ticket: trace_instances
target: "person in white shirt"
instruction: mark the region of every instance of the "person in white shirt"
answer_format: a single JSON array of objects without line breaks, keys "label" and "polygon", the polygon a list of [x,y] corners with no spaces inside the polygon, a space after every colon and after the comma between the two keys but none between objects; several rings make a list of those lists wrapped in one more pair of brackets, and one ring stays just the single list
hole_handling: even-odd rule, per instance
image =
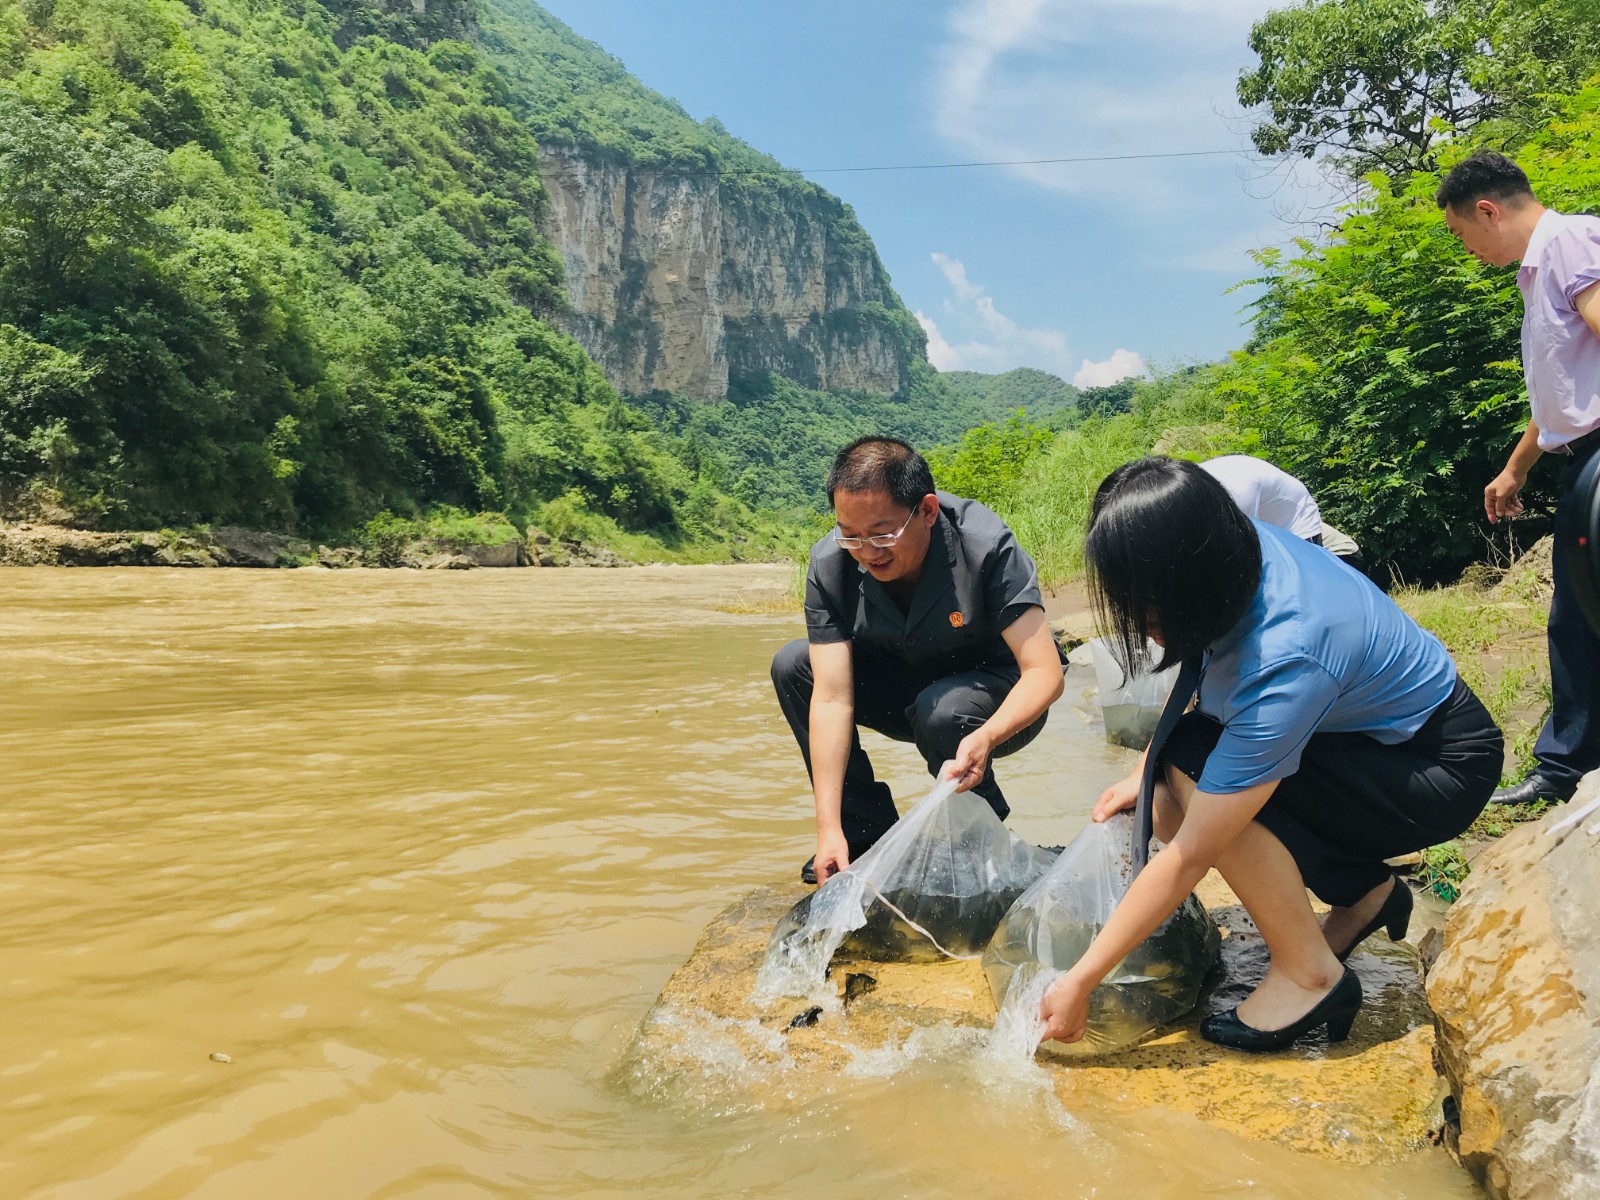
[{"label": "person in white shirt", "polygon": [[1318,505],[1307,488],[1299,479],[1264,460],[1247,455],[1237,454],[1217,457],[1200,464],[1202,469],[1221,482],[1245,516],[1285,529],[1304,540],[1321,546],[1359,574],[1371,578],[1357,542],[1322,519]]},{"label": "person in white shirt", "polygon": [[1473,256],[1495,268],[1520,263],[1516,282],[1525,304],[1520,344],[1532,418],[1502,472],[1484,488],[1485,512],[1490,523],[1518,516],[1524,508],[1519,496],[1533,465],[1544,453],[1559,455],[1564,463],[1556,512],[1552,564],[1553,594],[1547,630],[1551,669],[1552,709],[1535,747],[1536,766],[1524,781],[1494,793],[1492,803],[1509,804],[1569,800],[1583,775],[1600,767],[1600,633],[1586,619],[1573,580],[1582,521],[1586,519],[1576,487],[1583,469],[1600,448],[1600,218],[1559,213],[1540,204],[1525,173],[1510,158],[1492,151],[1476,151],[1456,165],[1441,183],[1435,198],[1452,233]]},{"label": "person in white shirt", "polygon": [[1222,483],[1246,517],[1280,527],[1305,540],[1321,546],[1323,525],[1318,505],[1304,484],[1295,477],[1266,461],[1249,455],[1235,454],[1210,459],[1200,464],[1202,469]]}]

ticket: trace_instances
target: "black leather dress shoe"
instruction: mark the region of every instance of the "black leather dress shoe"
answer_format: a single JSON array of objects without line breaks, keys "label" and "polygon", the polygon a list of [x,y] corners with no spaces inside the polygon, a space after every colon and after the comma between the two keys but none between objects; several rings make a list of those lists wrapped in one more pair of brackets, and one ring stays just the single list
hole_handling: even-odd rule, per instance
[{"label": "black leather dress shoe", "polygon": [[815,885],[817,881],[815,869],[815,855],[807,860],[800,870],[800,881],[805,884]]},{"label": "black leather dress shoe", "polygon": [[1387,933],[1391,942],[1397,942],[1403,939],[1407,932],[1414,905],[1411,891],[1397,875],[1393,879],[1392,888],[1373,920],[1363,929],[1349,945],[1341,951],[1335,951],[1335,957],[1344,963],[1359,944],[1381,928],[1387,927]]},{"label": "black leather dress shoe", "polygon": [[1329,1042],[1339,1042],[1347,1039],[1362,1001],[1361,987],[1353,971],[1347,967],[1342,976],[1326,996],[1298,1021],[1277,1030],[1258,1030],[1246,1024],[1238,1018],[1236,1009],[1208,1017],[1200,1026],[1201,1036],[1214,1043],[1240,1050],[1264,1052],[1285,1049],[1297,1039],[1325,1025]]},{"label": "black leather dress shoe", "polygon": [[1536,774],[1531,774],[1518,784],[1496,790],[1488,803],[1496,805],[1520,805],[1538,802],[1561,803],[1568,801],[1576,788],[1560,786]]}]

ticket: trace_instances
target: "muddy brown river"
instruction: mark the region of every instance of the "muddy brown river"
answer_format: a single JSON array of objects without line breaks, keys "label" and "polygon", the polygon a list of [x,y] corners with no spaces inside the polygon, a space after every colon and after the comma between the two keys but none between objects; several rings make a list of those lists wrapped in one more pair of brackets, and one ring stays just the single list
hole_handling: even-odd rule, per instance
[{"label": "muddy brown river", "polygon": [[[771,651],[800,630],[798,614],[763,611],[788,588],[787,567],[441,572],[0,570],[0,765],[5,783],[0,812],[0,1196],[82,1200],[592,1197],[1275,1197],[1332,1200],[1475,1197],[1466,1177],[1438,1150],[1355,1169],[1234,1138],[1155,1109],[1131,1117],[1051,1111],[1034,1089],[971,1087],[970,1068],[914,1057],[868,1077],[820,1079],[802,1116],[716,1098],[662,1108],[619,1066],[636,1025],[711,916],[744,891],[793,872],[810,851],[809,789],[766,679]],[[1080,688],[1070,687],[1043,736],[1003,768],[1017,831],[1037,842],[1065,842],[1128,754],[1106,747]],[[875,741],[881,772],[907,800],[926,790],[920,764],[902,748]]]}]

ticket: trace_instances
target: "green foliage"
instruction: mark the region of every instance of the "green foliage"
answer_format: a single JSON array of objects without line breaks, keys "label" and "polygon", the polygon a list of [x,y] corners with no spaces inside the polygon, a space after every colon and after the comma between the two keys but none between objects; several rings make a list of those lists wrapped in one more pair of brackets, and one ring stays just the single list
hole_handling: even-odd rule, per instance
[{"label": "green foliage", "polygon": [[1447,902],[1452,902],[1459,897],[1460,887],[1470,872],[1470,865],[1457,841],[1451,841],[1423,849],[1420,875],[1425,888]]},{"label": "green foliage", "polygon": [[1575,85],[1600,64],[1596,0],[1309,0],[1299,6],[1272,11],[1253,26],[1249,45],[1260,61],[1240,75],[1237,98],[1260,116],[1251,138],[1262,154],[1327,155],[1354,178],[1379,170],[1401,185],[1413,171],[1433,171],[1439,146],[1485,122],[1492,123],[1502,135],[1536,126],[1548,115],[1547,96]]},{"label": "green foliage", "polygon": [[1017,386],[1033,389],[1035,413],[1052,416],[1065,410],[1053,406],[1076,399],[1076,391],[1043,372],[1015,372],[993,377],[965,373],[939,374],[922,362],[913,363],[909,389],[892,397],[873,393],[812,391],[778,375],[766,374],[735,378],[725,403],[704,403],[663,393],[634,400],[657,426],[673,435],[677,454],[683,461],[751,508],[792,512],[798,520],[824,506],[826,474],[837,450],[857,437],[875,434],[899,437],[924,450],[957,441],[976,425],[1005,419],[1005,411],[995,411],[998,396],[1013,397]]},{"label": "green foliage", "polygon": [[926,457],[941,488],[998,509],[1009,507],[1021,492],[1031,466],[1054,439],[1054,433],[1047,427],[1024,421],[1020,408],[1004,425],[985,424],[968,431],[954,447],[936,447]]},{"label": "green foliage", "polygon": [[[1486,268],[1460,250],[1431,199],[1438,177],[1419,173],[1400,191],[1373,175],[1368,196],[1349,209],[1336,235],[1324,243],[1302,242],[1293,256],[1261,255],[1266,289],[1252,349],[1235,355],[1220,384],[1235,425],[1258,439],[1265,455],[1306,482],[1333,523],[1353,533],[1372,559],[1390,561],[1406,579],[1441,581],[1489,550],[1491,533],[1482,516],[1481,489],[1499,470],[1528,417],[1518,343],[1522,309],[1513,271]],[[1519,152],[1540,196],[1559,209],[1584,211],[1600,203],[1600,88],[1592,87],[1560,102],[1560,114]],[[1551,500],[1552,477],[1536,472],[1526,496],[1536,507]]]},{"label": "green foliage", "polygon": [[418,541],[491,546],[503,544],[522,535],[517,527],[505,514],[497,512],[470,512],[446,505],[438,505],[418,517],[402,517],[387,511],[379,513],[360,528],[357,537],[370,556],[383,566],[400,566],[409,547]]},{"label": "green foliage", "polygon": [[[1082,549],[1093,495],[1103,478],[1117,466],[1151,452],[1162,441],[1186,430],[1217,427],[1227,418],[1226,405],[1218,392],[1219,367],[1186,367],[1145,380],[1130,381],[1123,391],[1128,411],[1089,417],[1061,432],[1026,459],[1017,470],[1013,485],[996,498],[995,509],[1011,526],[1023,546],[1037,562],[1042,583],[1051,588],[1083,573]],[[1021,447],[1027,426],[1020,425],[1013,435]],[[1246,445],[1229,445],[1218,453],[1247,449]]]},{"label": "green foliage", "polygon": [[1002,421],[1019,410],[1026,419],[1043,421],[1058,428],[1073,423],[1087,411],[1080,390],[1048,372],[1029,368],[1019,368],[1004,373],[989,375],[966,371],[941,372],[936,378],[951,395],[967,397],[975,414],[984,422]]},{"label": "green foliage", "polygon": [[[353,0],[221,0],[192,8],[175,0],[53,0],[0,11],[0,470],[0,506],[18,513],[43,496],[79,517],[147,525],[229,522],[335,532],[389,512],[391,521],[434,521],[442,506],[531,516],[547,501],[570,495],[619,531],[646,530],[674,545],[711,522],[769,552],[781,539],[774,526],[716,493],[665,438],[616,395],[581,347],[546,323],[562,302],[560,257],[538,231],[547,206],[530,112],[546,91],[572,112],[574,71],[586,77],[580,105],[661,106],[615,65],[588,77],[594,50],[528,8],[545,39],[541,55],[513,56],[516,22],[494,7],[487,19],[503,36],[487,51],[447,35],[471,32],[471,4],[379,8]],[[621,136],[616,149],[655,157],[642,128]],[[694,135],[755,159],[742,143],[687,122]],[[864,240],[844,206],[832,202],[844,238]]]}]

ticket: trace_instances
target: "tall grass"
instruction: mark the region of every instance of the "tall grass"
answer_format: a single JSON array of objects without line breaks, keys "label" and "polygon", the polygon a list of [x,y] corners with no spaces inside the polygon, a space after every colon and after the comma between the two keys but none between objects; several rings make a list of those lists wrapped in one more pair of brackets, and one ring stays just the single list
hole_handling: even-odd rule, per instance
[{"label": "tall grass", "polygon": [[1083,543],[1094,492],[1113,468],[1157,450],[1178,457],[1199,459],[1251,449],[1254,436],[1228,423],[1225,404],[1217,392],[1218,367],[1186,367],[1167,371],[1139,384],[1128,413],[1088,420],[1061,433],[1027,464],[1023,482],[998,509],[1038,566],[1042,585],[1051,588],[1083,575]]}]

